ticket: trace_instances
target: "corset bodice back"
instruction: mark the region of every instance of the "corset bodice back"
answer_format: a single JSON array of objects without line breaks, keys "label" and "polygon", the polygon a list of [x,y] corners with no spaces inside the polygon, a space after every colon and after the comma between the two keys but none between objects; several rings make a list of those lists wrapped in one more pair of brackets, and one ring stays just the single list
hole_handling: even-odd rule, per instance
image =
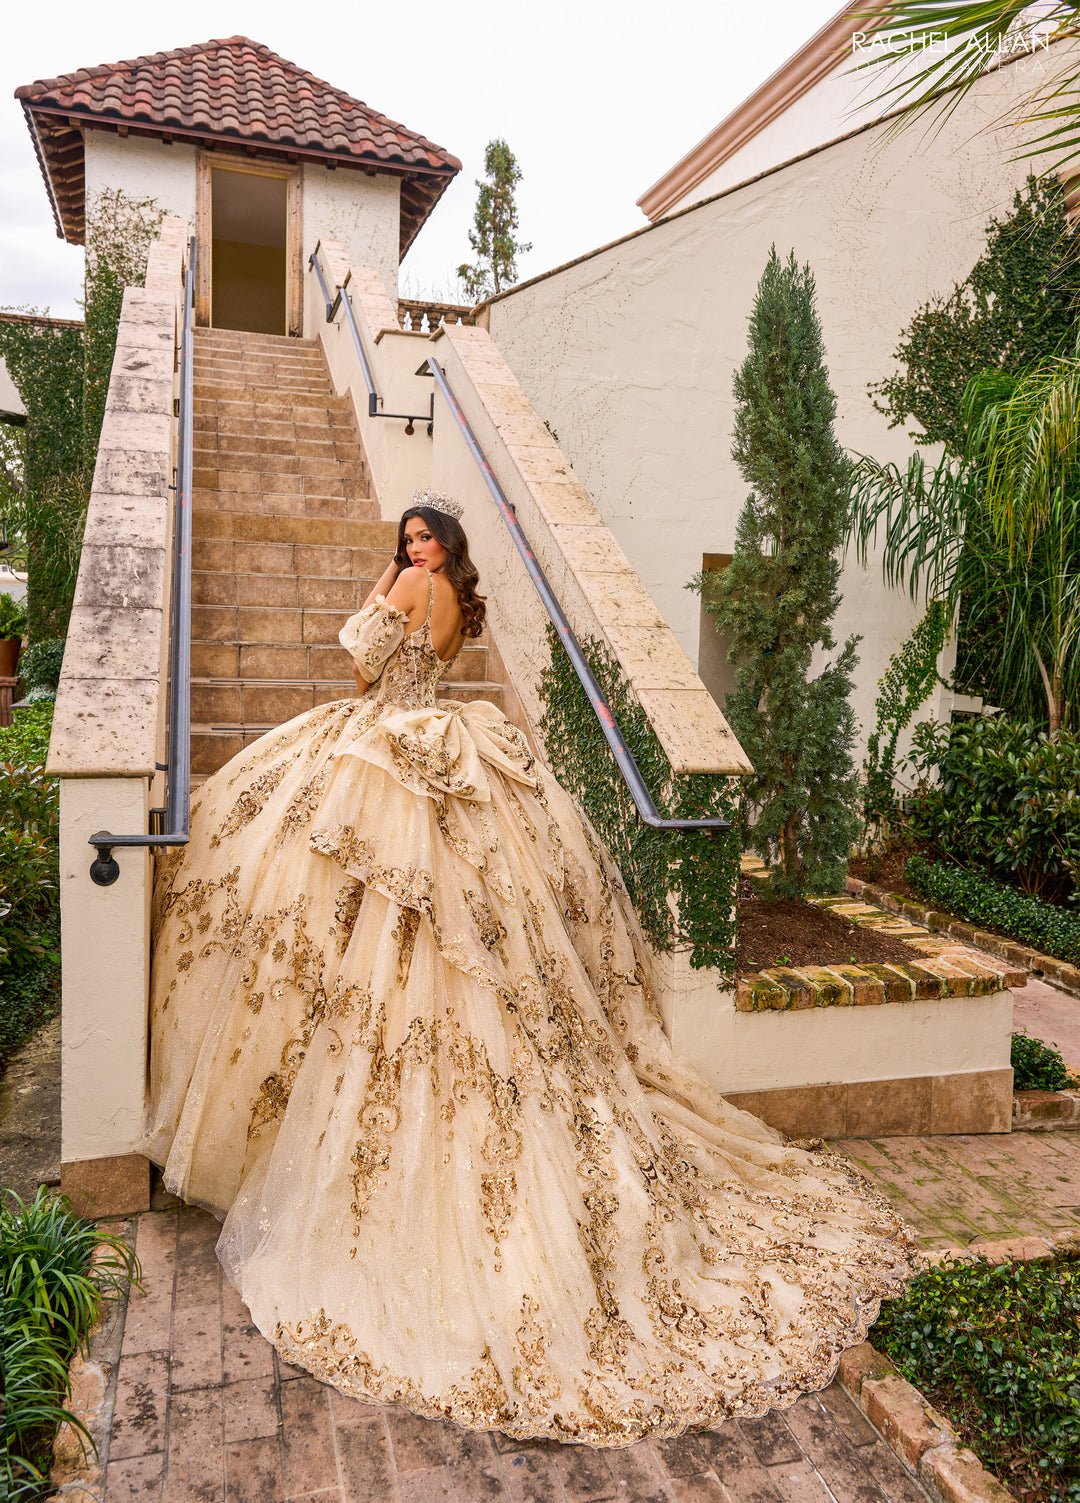
[{"label": "corset bodice back", "polygon": [[433,598],[433,579],[428,575],[428,608],[424,623],[413,632],[406,635],[387,661],[373,698],[379,702],[411,708],[427,708],[435,705],[438,687],[458,656],[445,661],[438,656],[431,639],[431,617]]}]

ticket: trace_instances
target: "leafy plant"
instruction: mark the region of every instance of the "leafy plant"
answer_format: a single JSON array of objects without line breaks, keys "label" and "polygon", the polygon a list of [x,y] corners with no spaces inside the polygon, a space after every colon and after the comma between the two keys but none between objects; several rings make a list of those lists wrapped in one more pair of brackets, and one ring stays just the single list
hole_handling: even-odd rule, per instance
[{"label": "leafy plant", "polygon": [[919,1274],[900,1297],[884,1303],[872,1340],[948,1418],[984,1464],[1027,1503],[1080,1503],[1080,1261],[1060,1257],[1052,1263],[990,1264],[982,1260],[944,1263]]},{"label": "leafy plant", "polygon": [[879,682],[879,693],[876,703],[876,725],[868,740],[867,754],[863,766],[863,845],[867,848],[889,837],[896,810],[895,784],[898,739],[920,706],[925,702],[938,678],[937,662],[949,632],[949,618],[943,602],[933,601],[909,638],[890,659],[889,668]]},{"label": "leafy plant", "polygon": [[895,130],[921,119],[939,123],[948,118],[990,66],[1036,53],[1041,66],[1021,80],[1014,96],[1000,108],[990,108],[984,129],[1000,130],[1003,125],[1016,127],[1014,160],[1053,151],[1056,157],[1049,171],[1055,174],[1073,168],[1080,139],[1080,67],[1070,46],[1049,53],[1048,42],[1055,37],[1068,36],[1080,19],[1080,5],[1073,0],[1048,0],[1036,8],[1022,0],[892,0],[864,13],[864,24],[876,33],[898,33],[905,45],[874,47],[871,41],[863,66],[881,71],[916,57],[926,60],[917,68],[905,66],[899,79],[890,85],[887,72],[882,75],[882,89],[875,99],[885,112],[903,108]]},{"label": "leafy plant", "polygon": [[1080,884],[1080,733],[1062,731],[1053,737],[1031,725],[998,718],[982,718],[966,724],[938,725],[928,721],[915,729],[908,764],[918,772],[919,784],[908,823],[913,836],[938,854],[1052,902],[1071,900]]},{"label": "leafy plant", "polygon": [[96,455],[110,379],[124,289],[144,286],[150,247],[158,237],[164,212],[152,198],[135,199],[118,189],[105,189],[88,199],[86,221],[86,263],[84,317],[85,374],[82,397],[82,467],[92,469]]},{"label": "leafy plant", "polygon": [[27,628],[27,613],[25,603],[17,599],[10,592],[0,592],[0,638],[20,638],[25,636]]},{"label": "leafy plant", "polygon": [[850,534],[865,564],[871,537],[884,531],[883,571],[888,584],[908,589],[912,598],[941,598],[959,619],[956,683],[1022,718],[1044,718],[1050,729],[1077,723],[1080,703],[1080,476],[1073,420],[1080,359],[1060,354],[1075,347],[1080,261],[1067,227],[1062,189],[1031,180],[1006,220],[992,222],[984,255],[950,298],[932,302],[917,314],[896,351],[902,370],[874,387],[895,425],[913,415],[925,428],[916,443],[943,442],[946,448],[935,467],[916,453],[904,468],[861,456],[853,468]]},{"label": "leafy plant", "polygon": [[29,692],[40,688],[55,689],[59,683],[66,641],[62,637],[34,643],[23,651],[19,664],[20,675]]},{"label": "leafy plant", "polygon": [[[36,1024],[55,1010],[57,941],[59,796],[57,779],[47,777],[44,767],[52,716],[51,704],[20,711],[13,726],[0,729],[0,871],[4,876],[0,892],[0,1057],[6,1057]],[[42,981],[33,980],[40,971]]]},{"label": "leafy plant", "polygon": [[731,644],[727,658],[736,665],[736,688],[724,704],[731,726],[756,770],[743,790],[754,815],[747,841],[774,869],[774,889],[780,897],[838,889],[858,827],[858,787],[852,757],[856,723],[849,702],[858,639],[853,636],[815,678],[809,677],[813,654],[836,647],[830,624],[838,606],[839,550],[844,531],[847,463],[832,431],[836,402],[828,380],[811,268],[779,260],[774,247],[759,284],[750,318],[749,352],[734,382],[737,403],[733,454],[752,489],[738,520],[733,561],[725,571],[700,573],[691,583]]},{"label": "leafy plant", "polygon": [[911,887],[924,899],[938,904],[949,913],[992,929],[1068,964],[1080,964],[1080,915],[1030,897],[991,879],[959,867],[940,865],[917,855],[908,862],[904,874]]},{"label": "leafy plant", "polygon": [[[561,783],[589,817],[618,865],[644,932],[657,950],[669,950],[677,943],[689,945],[692,967],[712,966],[730,976],[734,964],[735,897],[739,875],[738,800],[735,780],[701,774],[676,778],[646,715],[634,697],[616,661],[599,642],[587,638],[581,646],[658,807],[674,817],[724,816],[733,826],[728,832],[675,832],[651,829],[641,822],[589,702],[553,625],[547,627],[551,660],[538,688],[546,707],[540,724],[549,763]],[[679,917],[675,921],[669,897],[675,899]]]},{"label": "leafy plant", "polygon": [[484,161],[485,181],[477,180],[478,196],[469,240],[476,259],[475,263],[459,265],[458,273],[468,296],[478,302],[499,292],[517,281],[516,256],[531,250],[531,243],[518,243],[514,237],[518,228],[518,215],[514,194],[522,175],[515,158],[505,140],[495,139],[487,144]]},{"label": "leafy plant", "polygon": [[45,1481],[51,1440],[59,1423],[68,1422],[93,1446],[85,1426],[63,1406],[67,1388],[67,1362],[75,1349],[83,1346],[105,1300],[119,1297],[139,1273],[136,1257],[122,1237],[102,1232],[94,1223],[75,1216],[67,1201],[41,1188],[29,1206],[9,1192],[0,1214],[0,1342],[5,1408],[5,1447],[0,1463],[0,1480],[8,1485],[5,1497],[34,1496]]},{"label": "leafy plant", "polygon": [[1077,1085],[1077,1079],[1067,1066],[1059,1051],[1024,1030],[1011,1035],[1011,1064],[1014,1071],[1014,1090],[1030,1090],[1061,1091]]}]

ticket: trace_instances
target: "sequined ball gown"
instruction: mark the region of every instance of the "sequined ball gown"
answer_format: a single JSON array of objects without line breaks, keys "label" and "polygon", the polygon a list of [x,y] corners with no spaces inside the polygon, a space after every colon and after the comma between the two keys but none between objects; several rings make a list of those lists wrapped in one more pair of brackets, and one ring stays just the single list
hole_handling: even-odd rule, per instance
[{"label": "sequined ball gown", "polygon": [[436,698],[447,668],[432,646],[429,619],[406,635],[407,617],[377,597],[340,634],[371,688],[363,697],[322,706],[261,737],[205,783],[193,803],[191,844],[161,860],[156,888],[150,1117],[143,1151],[164,1167],[168,1189],[225,1217],[217,1253],[259,1328],[287,1359],[350,1394],[513,1435],[615,1446],[784,1406],[829,1382],[843,1348],[862,1339],[883,1295],[908,1275],[914,1244],[895,1213],[836,1159],[785,1145],[773,1130],[730,1105],[669,1051],[650,989],[648,955],[618,873],[587,822],[500,710]]}]

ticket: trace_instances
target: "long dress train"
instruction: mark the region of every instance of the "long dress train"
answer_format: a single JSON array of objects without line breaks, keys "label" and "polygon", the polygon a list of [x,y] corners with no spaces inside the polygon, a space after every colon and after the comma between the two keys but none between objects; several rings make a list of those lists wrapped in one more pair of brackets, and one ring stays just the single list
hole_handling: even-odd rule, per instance
[{"label": "long dress train", "polygon": [[899,1216],[838,1158],[785,1144],[771,1128],[731,1106],[670,1052],[649,987],[648,953],[616,869],[579,811],[495,706],[436,698],[445,671],[425,625],[406,635],[406,618],[379,597],[341,632],[371,690],[362,698],[322,706],[265,735],[206,782],[193,804],[191,844],[161,860],[156,890],[150,1117],[143,1151],[163,1165],[170,1190],[225,1217],[218,1254],[258,1327],[288,1359],[348,1393],[476,1427],[611,1447],[784,1406],[829,1382],[843,1348],[862,1339],[884,1295],[906,1278],[916,1249]]}]

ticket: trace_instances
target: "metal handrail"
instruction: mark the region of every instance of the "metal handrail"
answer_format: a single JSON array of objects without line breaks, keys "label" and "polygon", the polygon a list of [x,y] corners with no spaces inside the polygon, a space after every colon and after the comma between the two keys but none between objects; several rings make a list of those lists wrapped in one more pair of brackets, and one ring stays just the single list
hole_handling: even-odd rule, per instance
[{"label": "metal handrail", "polygon": [[458,401],[436,356],[427,355],[427,365],[450,409],[506,525],[544,606],[557,631],[575,672],[585,691],[642,821],[651,828],[679,830],[721,830],[730,828],[730,822],[718,816],[678,819],[661,816],[617,722],[559,603],[517,519],[515,509],[506,496]]},{"label": "metal handrail", "polygon": [[430,412],[422,415],[386,412],[381,410],[382,399],[378,394],[370,364],[345,284],[338,285],[335,296],[331,302],[327,285],[318,257],[319,248],[318,244],[309,258],[309,264],[315,273],[325,305],[326,323],[333,323],[339,306],[343,307],[359,360],[368,396],[368,416],[374,418],[387,418],[405,420],[407,424],[405,431],[410,437],[414,431],[413,424],[417,422],[426,423],[428,436],[433,435],[434,397],[433,393]]},{"label": "metal handrail", "polygon": [[184,287],[184,312],[180,351],[180,381],[169,688],[168,761],[157,769],[167,773],[166,808],[150,810],[151,823],[160,822],[165,828],[145,835],[116,835],[101,830],[88,839],[97,852],[89,870],[92,881],[104,887],[116,882],[120,870],[112,854],[113,847],[144,847],[177,846],[188,843],[190,823],[190,703],[192,503],[193,457],[193,317],[196,241],[190,237]]}]

